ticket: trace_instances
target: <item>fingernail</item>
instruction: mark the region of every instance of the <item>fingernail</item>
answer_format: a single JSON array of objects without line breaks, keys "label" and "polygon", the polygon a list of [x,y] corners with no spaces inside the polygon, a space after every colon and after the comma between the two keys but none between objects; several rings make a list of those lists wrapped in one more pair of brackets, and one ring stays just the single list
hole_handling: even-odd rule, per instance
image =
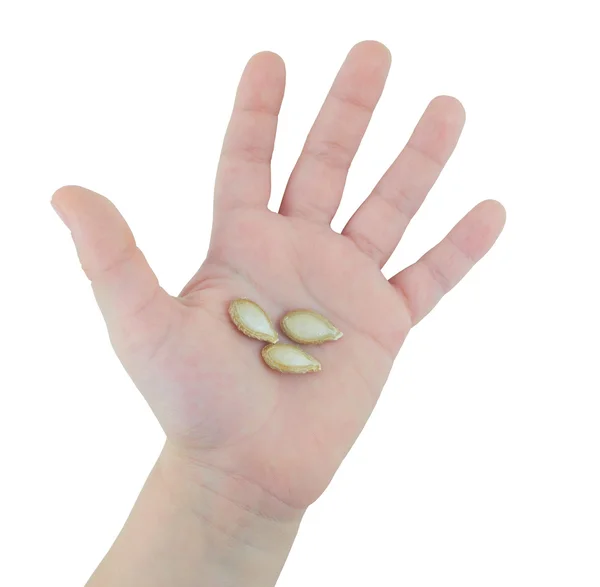
[{"label": "fingernail", "polygon": [[51,201],[51,204],[54,210],[62,221],[68,228],[68,224],[66,215],[62,209],[53,201]]}]

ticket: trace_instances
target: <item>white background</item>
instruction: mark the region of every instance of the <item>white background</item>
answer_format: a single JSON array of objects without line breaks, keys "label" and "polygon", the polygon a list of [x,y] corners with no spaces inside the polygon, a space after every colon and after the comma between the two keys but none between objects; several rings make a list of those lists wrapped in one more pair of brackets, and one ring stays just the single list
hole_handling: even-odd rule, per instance
[{"label": "white background", "polygon": [[162,444],[162,432],[113,354],[88,284],[79,267],[70,237],[48,204],[54,190],[64,184],[80,184],[109,196],[123,212],[166,290],[176,295],[201,262],[209,236],[214,171],[238,76],[250,55],[265,48],[280,53],[287,63],[288,83],[274,162],[273,206],[277,203],[304,137],[347,50],[358,40],[373,38],[387,43],[394,57],[387,89],[351,172],[346,197],[334,227],[340,228],[400,149],[428,101],[437,94],[455,94],[467,108],[467,124],[459,147],[388,268],[390,274],[420,256],[480,199],[497,198],[508,208],[507,228],[491,253],[408,338],[375,413],[327,492],[308,513],[279,584],[283,587],[318,585],[437,587],[442,586],[599,586],[600,580],[600,409],[598,277],[599,147],[598,31],[592,1],[449,1],[157,2],[7,1],[0,4],[0,239],[2,264],[0,445],[3,479],[0,489],[0,585],[14,587],[83,585],[117,534]]}]

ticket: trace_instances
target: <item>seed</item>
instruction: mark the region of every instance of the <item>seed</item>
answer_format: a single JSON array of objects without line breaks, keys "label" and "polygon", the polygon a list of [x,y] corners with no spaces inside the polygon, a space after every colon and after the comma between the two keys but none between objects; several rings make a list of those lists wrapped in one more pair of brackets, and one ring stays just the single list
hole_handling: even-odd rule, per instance
[{"label": "seed", "polygon": [[244,298],[232,301],[229,308],[229,313],[232,320],[238,329],[244,334],[249,337],[272,343],[278,342],[278,335],[271,321],[265,312],[256,303]]},{"label": "seed", "polygon": [[262,356],[266,364],[272,369],[285,373],[296,373],[300,374],[319,371],[321,370],[321,364],[313,357],[294,345],[284,344],[272,344],[265,346],[262,350]]},{"label": "seed", "polygon": [[296,310],[286,314],[281,321],[281,326],[286,335],[291,339],[296,342],[304,344],[320,344],[327,341],[337,340],[342,337],[343,333],[336,328],[330,321],[323,316],[311,310]]}]

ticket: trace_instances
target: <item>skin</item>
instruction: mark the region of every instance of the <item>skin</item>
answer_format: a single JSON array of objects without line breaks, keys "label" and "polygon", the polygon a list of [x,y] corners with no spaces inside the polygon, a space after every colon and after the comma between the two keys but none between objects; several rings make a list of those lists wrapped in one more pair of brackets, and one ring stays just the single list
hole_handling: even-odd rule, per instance
[{"label": "skin", "polygon": [[[52,203],[71,231],[84,270],[91,282],[117,355],[161,423],[167,437],[165,448],[118,540],[91,579],[89,585],[230,585],[274,585],[306,509],[322,494],[369,417],[385,383],[397,353],[411,330],[493,245],[505,222],[504,208],[494,200],[480,203],[438,244],[413,265],[387,280],[381,271],[453,151],[464,123],[464,109],[454,97],[438,96],[427,107],[407,145],[339,235],[329,227],[341,200],[348,170],[383,88],[390,65],[390,53],[382,44],[370,41],[357,44],[349,53],[312,128],[287,185],[279,213],[267,210],[270,193],[270,164],[285,80],[284,62],[268,51],[253,56],[242,75],[216,178],[213,229],[208,256],[178,297],[170,296],[159,285],[123,218],[108,199],[80,187],[63,187],[54,194]],[[231,300],[241,296],[255,300],[277,323],[289,309],[310,308],[329,318],[345,335],[338,341],[306,349],[324,364],[319,374],[283,375],[267,368],[260,358],[261,343],[242,336],[232,325],[226,311]]]}]

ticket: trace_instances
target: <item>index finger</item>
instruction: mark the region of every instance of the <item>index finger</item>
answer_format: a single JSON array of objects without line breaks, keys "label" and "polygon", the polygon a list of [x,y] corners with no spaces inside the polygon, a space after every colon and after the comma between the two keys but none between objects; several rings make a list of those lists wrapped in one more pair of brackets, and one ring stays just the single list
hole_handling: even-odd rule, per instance
[{"label": "index finger", "polygon": [[282,102],[285,84],[285,67],[281,57],[268,51],[257,54],[250,59],[242,75],[238,88],[231,117],[224,140],[217,175],[215,189],[215,215],[221,215],[232,209],[243,207],[252,208],[267,206],[270,194],[271,182],[270,164],[274,146],[278,116]]}]

